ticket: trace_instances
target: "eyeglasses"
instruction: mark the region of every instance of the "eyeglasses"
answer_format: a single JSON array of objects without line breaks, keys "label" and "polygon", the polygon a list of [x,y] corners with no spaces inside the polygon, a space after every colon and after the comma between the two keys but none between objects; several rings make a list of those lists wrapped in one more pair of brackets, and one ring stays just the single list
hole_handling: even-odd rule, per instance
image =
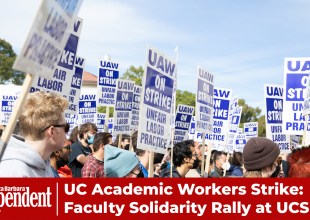
[{"label": "eyeglasses", "polygon": [[132,171],[130,171],[130,173],[136,175],[134,176],[138,176],[140,172],[137,174]]},{"label": "eyeglasses", "polygon": [[138,170],[140,172],[136,173],[132,171],[130,171],[130,173],[136,175],[134,176],[138,176],[140,174],[141,170],[140,166]]},{"label": "eyeglasses", "polygon": [[47,129],[53,126],[54,127],[63,127],[66,134],[67,133],[69,132],[70,125],[67,123],[64,124],[52,125],[51,125],[41,130],[43,131],[43,132]]}]

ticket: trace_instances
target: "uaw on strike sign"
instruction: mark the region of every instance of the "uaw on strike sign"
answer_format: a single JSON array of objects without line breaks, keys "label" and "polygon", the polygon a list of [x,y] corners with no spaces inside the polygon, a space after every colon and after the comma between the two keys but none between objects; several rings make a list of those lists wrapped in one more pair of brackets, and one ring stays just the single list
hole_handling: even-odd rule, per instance
[{"label": "uaw on strike sign", "polygon": [[310,71],[310,58],[286,58],[284,64],[284,88],[283,119],[283,131],[288,134],[303,135],[305,127],[310,132],[310,120],[307,120],[306,127],[305,124],[306,119],[303,115],[303,109],[304,99],[306,96],[307,88],[307,82]]},{"label": "uaw on strike sign", "polygon": [[207,71],[202,69],[203,68],[198,67],[198,81],[197,85],[196,104],[196,119],[196,131],[203,133],[205,133],[212,134],[213,130],[213,112],[214,108],[213,107],[214,85],[214,76]]},{"label": "uaw on strike sign", "polygon": [[214,88],[214,104],[213,125],[213,134],[208,134],[206,135],[207,139],[212,141],[213,143],[214,144],[224,146],[226,143],[227,136],[229,125],[229,114],[230,102],[232,94],[232,91],[227,89],[219,88]]},{"label": "uaw on strike sign", "polygon": [[176,76],[176,62],[155,49],[151,48],[148,48],[147,53],[147,58],[145,72],[143,78],[143,92],[141,98],[139,119],[138,148],[152,151],[160,153],[165,153],[170,139],[170,125],[172,102],[172,96],[174,89],[174,83]]},{"label": "uaw on strike sign", "polygon": [[0,85],[0,125],[7,125],[11,116],[13,109],[20,92],[21,92],[21,86],[13,85]]},{"label": "uaw on strike sign", "polygon": [[266,137],[276,143],[277,143],[282,153],[289,153],[290,151],[290,135],[286,134],[283,133],[282,124],[283,102],[283,86],[279,85],[264,84],[266,103]]},{"label": "uaw on strike sign", "polygon": [[194,107],[185,105],[178,104],[175,120],[175,127],[174,140],[174,144],[175,144],[184,140],[186,140],[186,138],[188,135],[188,133],[191,121],[194,111]]},{"label": "uaw on strike sign", "polygon": [[97,100],[98,106],[113,107],[115,106],[116,96],[116,81],[119,77],[119,65],[118,63],[106,60],[102,60],[99,64],[99,75],[97,83]]},{"label": "uaw on strike sign", "polygon": [[117,87],[116,88],[116,101],[114,113],[114,121],[113,134],[116,135],[122,134],[126,134],[130,135],[131,131],[130,128],[132,116],[132,105],[134,89],[134,83],[135,82],[127,80],[119,79],[116,82]]}]

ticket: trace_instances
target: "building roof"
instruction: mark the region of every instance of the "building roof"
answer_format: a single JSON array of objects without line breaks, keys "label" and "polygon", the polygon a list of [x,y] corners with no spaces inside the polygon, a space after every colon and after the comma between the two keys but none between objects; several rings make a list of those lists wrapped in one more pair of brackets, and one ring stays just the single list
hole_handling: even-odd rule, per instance
[{"label": "building roof", "polygon": [[85,71],[83,73],[83,84],[92,85],[96,85],[97,83],[97,76],[93,75],[92,73]]}]

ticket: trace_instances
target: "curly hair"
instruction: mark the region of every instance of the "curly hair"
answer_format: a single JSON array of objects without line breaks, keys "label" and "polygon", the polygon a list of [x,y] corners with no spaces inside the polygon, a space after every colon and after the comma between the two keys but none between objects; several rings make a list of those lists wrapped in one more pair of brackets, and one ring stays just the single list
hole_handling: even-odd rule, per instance
[{"label": "curly hair", "polygon": [[97,126],[94,123],[88,122],[86,123],[85,123],[81,125],[79,130],[78,131],[80,140],[81,139],[83,139],[85,133],[90,132],[88,131],[94,130],[96,133],[98,130]]},{"label": "curly hair", "polygon": [[68,107],[68,101],[63,97],[54,93],[48,92],[39,91],[39,92],[30,93],[27,97],[25,102],[22,108],[21,113],[19,120],[20,129],[23,136],[27,136],[32,138],[34,140],[42,140],[44,136],[43,129],[49,126],[61,123],[61,119],[65,116],[61,116]]}]

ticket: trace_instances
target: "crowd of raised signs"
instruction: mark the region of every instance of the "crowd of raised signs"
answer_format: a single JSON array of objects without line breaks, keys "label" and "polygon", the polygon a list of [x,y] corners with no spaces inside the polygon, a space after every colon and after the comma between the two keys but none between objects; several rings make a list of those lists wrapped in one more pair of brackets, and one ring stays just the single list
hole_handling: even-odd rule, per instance
[{"label": "crowd of raised signs", "polygon": [[[139,131],[137,130],[130,136],[125,134],[118,136],[112,143],[112,135],[107,132],[98,132],[97,126],[92,123],[86,123],[75,127],[70,134],[69,138],[65,137],[69,129],[63,114],[68,105],[68,101],[64,98],[53,93],[37,92],[28,95],[18,122],[0,163],[0,176],[5,177],[115,177],[145,178],[152,177],[171,177],[175,178],[190,177],[218,178],[225,177],[310,177],[310,147],[304,147],[286,154],[280,154],[279,145],[264,137],[254,137],[248,140],[244,147],[243,152],[234,152],[230,154],[221,151],[207,150],[209,146],[205,146],[205,152],[211,152],[210,160],[206,160],[207,154],[203,155],[202,145],[193,140],[187,140],[175,143],[171,152],[171,148],[167,150],[166,154],[155,153],[154,160],[150,162],[151,151],[137,149],[137,140]],[[209,167],[202,174],[201,167]],[[210,166],[205,166],[202,161],[207,161]]]},{"label": "crowd of raised signs", "polygon": [[[43,1],[23,48],[13,65],[14,69],[33,74],[34,79],[28,96],[21,108],[21,114],[13,136],[3,144],[5,149],[0,151],[0,176],[5,177],[226,177],[310,177],[310,153],[308,148],[291,151],[289,134],[301,135],[303,131],[310,128],[309,120],[305,120],[305,115],[310,115],[310,81],[309,77],[310,63],[307,58],[285,58],[284,85],[265,85],[266,111],[266,137],[257,137],[257,124],[251,122],[242,134],[239,130],[242,107],[238,105],[238,98],[232,96],[232,90],[215,87],[213,74],[198,66],[196,99],[195,108],[182,105],[176,106],[177,71],[178,53],[176,48],[176,59],[172,59],[156,49],[148,47],[144,74],[141,87],[128,80],[119,79],[119,64],[105,60],[100,61],[97,84],[97,94],[80,94],[85,60],[77,55],[78,44],[82,26],[82,19],[76,17],[82,1]],[[117,135],[116,142],[112,143],[112,135],[107,132],[99,132],[96,123],[98,106],[114,107],[113,135]],[[15,89],[13,95],[1,95],[1,104],[0,119],[8,123],[17,95]],[[68,140],[66,135],[69,129],[64,113],[76,116],[80,119],[79,125],[72,130]],[[194,140],[189,140],[188,131],[195,110],[195,125]],[[197,141],[198,136],[203,144],[205,139],[215,141],[206,146]],[[245,138],[245,132],[252,133],[252,137]],[[173,132],[175,139],[170,138]]]}]

